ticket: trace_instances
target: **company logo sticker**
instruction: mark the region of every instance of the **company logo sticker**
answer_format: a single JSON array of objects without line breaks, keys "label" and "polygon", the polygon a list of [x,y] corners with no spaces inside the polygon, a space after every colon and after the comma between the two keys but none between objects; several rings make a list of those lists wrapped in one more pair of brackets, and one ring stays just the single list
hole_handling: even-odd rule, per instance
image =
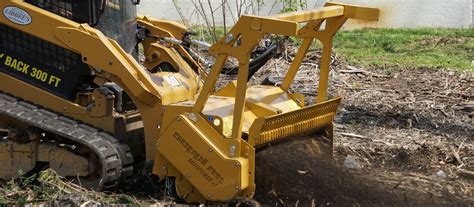
[{"label": "company logo sticker", "polygon": [[32,19],[30,15],[24,10],[20,8],[12,6],[8,6],[3,9],[3,15],[12,22],[16,24],[25,25],[27,25],[31,23],[32,21]]}]

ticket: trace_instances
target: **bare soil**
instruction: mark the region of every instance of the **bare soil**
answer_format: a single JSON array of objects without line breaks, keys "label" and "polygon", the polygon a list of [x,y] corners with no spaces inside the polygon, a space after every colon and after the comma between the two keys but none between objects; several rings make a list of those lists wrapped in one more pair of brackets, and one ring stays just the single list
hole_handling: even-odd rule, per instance
[{"label": "bare soil", "polygon": [[[335,154],[334,161],[312,157],[306,145],[310,142],[299,139],[275,145],[257,153],[257,191],[255,199],[265,206],[355,206],[392,205],[401,206],[474,206],[474,74],[471,70],[466,72],[417,68],[359,68],[351,66],[334,55],[331,67],[329,92],[331,96],[340,96],[344,98],[335,121]],[[317,90],[319,51],[309,54],[292,86],[293,90],[306,95],[306,102],[313,103]],[[291,61],[290,57],[270,60],[256,75],[250,82],[254,84],[260,82],[267,77],[276,82],[281,81]],[[361,168],[351,170],[343,165],[344,161],[348,155],[355,157]]]}]

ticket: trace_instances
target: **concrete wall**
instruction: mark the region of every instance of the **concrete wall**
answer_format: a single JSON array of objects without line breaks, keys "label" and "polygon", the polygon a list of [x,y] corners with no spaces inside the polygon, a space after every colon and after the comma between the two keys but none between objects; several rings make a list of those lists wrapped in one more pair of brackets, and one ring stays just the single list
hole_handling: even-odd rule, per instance
[{"label": "concrete wall", "polygon": [[[473,27],[474,15],[474,0],[335,0],[339,2],[362,5],[374,7],[381,9],[380,21],[375,23],[371,22],[355,21],[350,21],[345,28],[372,27],[388,27],[392,28],[409,27],[435,27],[466,28]],[[198,0],[174,0],[180,12],[179,13],[172,0],[142,0],[138,12],[158,18],[162,18],[174,20],[183,20],[190,24],[205,24],[203,17],[198,12],[192,2],[198,2]],[[282,4],[277,0],[264,0],[265,4],[260,6],[249,4],[245,5],[242,9],[242,13],[265,15],[278,13],[282,9]],[[226,7],[226,19],[227,25],[232,25],[238,18],[235,0],[227,0],[228,4]],[[220,7],[222,0],[211,0],[213,9],[215,10],[215,21],[217,25],[223,25],[222,8]],[[308,9],[316,8],[324,4],[325,0],[306,0]],[[210,11],[206,0],[202,0],[208,16],[210,16]]]},{"label": "concrete wall", "polygon": [[379,8],[381,10],[379,22],[371,23],[359,21],[351,21],[349,27],[367,26],[372,27],[388,27],[392,28],[405,27],[437,27],[460,28],[470,28],[473,22],[473,0],[338,0],[342,2],[370,6]]}]

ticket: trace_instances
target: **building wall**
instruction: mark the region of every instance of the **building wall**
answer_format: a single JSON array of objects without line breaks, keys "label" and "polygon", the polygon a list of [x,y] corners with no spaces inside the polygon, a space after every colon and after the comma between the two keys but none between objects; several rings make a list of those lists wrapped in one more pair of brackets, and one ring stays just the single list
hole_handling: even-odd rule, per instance
[{"label": "building wall", "polygon": [[[407,28],[414,27],[433,27],[466,28],[473,27],[474,15],[474,0],[335,0],[339,2],[376,7],[381,10],[380,21],[375,23],[351,20],[345,28],[372,27]],[[180,11],[179,13],[172,0],[142,0],[139,9],[140,13],[158,18],[174,20],[183,20],[187,23],[192,24],[205,24],[204,18],[197,11],[192,2],[199,2],[196,0],[174,0]],[[248,5],[242,9],[242,13],[265,15],[278,13],[282,9],[282,4],[277,0],[264,0],[265,4],[261,7]],[[227,25],[232,25],[237,19],[237,7],[234,0],[226,0],[230,3],[226,8],[226,18]],[[220,7],[222,0],[211,0],[213,8],[215,11],[215,21],[216,25],[223,25],[224,20],[221,7]],[[306,0],[308,9],[316,8],[324,4],[324,0]],[[210,15],[209,7],[206,0],[202,0],[209,22],[212,22]]]}]

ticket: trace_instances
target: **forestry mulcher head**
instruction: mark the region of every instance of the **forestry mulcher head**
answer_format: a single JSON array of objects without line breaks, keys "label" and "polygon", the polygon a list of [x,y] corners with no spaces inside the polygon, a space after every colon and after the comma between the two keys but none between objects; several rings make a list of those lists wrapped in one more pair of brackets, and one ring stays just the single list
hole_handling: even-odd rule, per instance
[{"label": "forestry mulcher head", "polygon": [[[189,202],[220,201],[228,201],[238,198],[252,197],[255,191],[255,165],[265,163],[255,163],[255,152],[258,147],[287,138],[300,136],[325,130],[328,134],[326,142],[328,152],[332,152],[332,121],[341,100],[340,96],[327,99],[327,88],[333,36],[349,18],[376,22],[379,13],[378,9],[335,3],[327,3],[324,7],[316,10],[283,14],[267,17],[243,15],[229,33],[210,48],[210,53],[217,56],[216,62],[207,76],[198,97],[194,100],[172,104],[167,108],[163,120],[164,128],[156,143],[157,151],[153,172],[161,177],[174,177],[178,195]],[[281,85],[277,86],[258,85],[247,88],[248,66],[251,52],[265,34],[273,34],[296,37],[303,40],[301,45]],[[318,39],[323,45],[316,104],[312,106],[305,106],[303,96],[289,91],[290,86],[313,39]],[[213,92],[220,73],[229,56],[236,58],[239,63],[237,79],[217,92]]]}]

